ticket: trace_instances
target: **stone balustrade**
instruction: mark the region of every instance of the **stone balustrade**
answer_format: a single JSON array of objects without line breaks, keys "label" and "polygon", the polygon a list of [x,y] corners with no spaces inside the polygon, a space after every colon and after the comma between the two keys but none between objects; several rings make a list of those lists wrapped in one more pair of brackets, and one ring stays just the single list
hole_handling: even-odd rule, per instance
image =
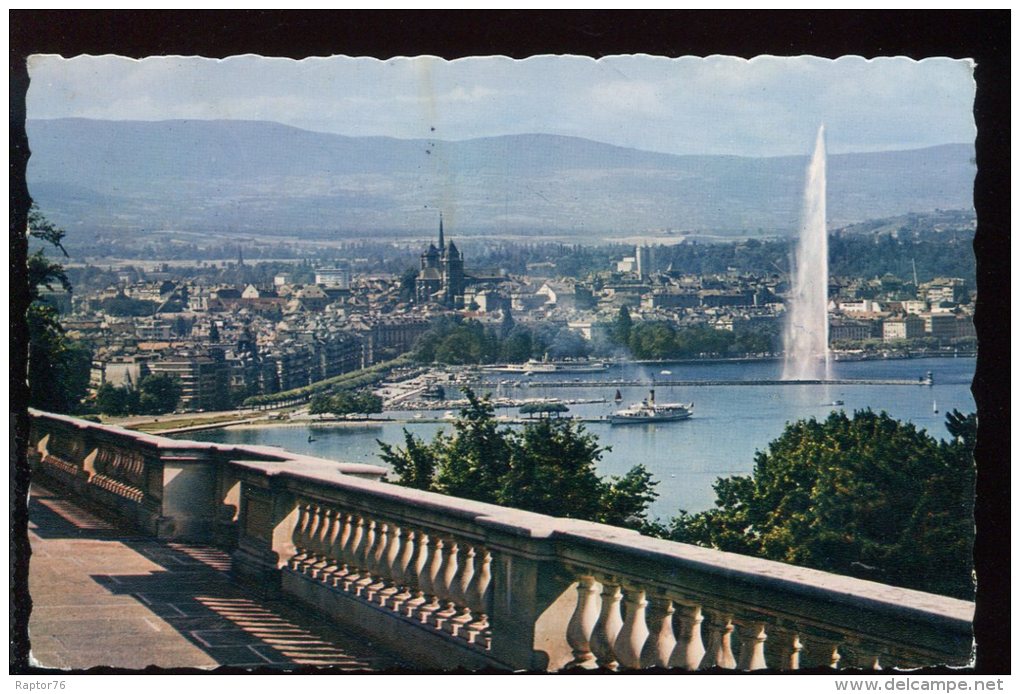
[{"label": "stone balustrade", "polygon": [[[224,471],[229,461],[239,458],[279,462],[317,460],[272,447],[224,445],[174,439],[151,435],[71,417],[30,410],[32,424],[28,449],[29,462],[39,471],[82,497],[108,509],[130,525],[154,536],[208,542],[231,546],[236,537],[237,495]],[[331,462],[333,466],[349,475],[378,479],[386,472],[383,468],[369,465]]]},{"label": "stone balustrade", "polygon": [[[277,449],[224,446],[163,439],[34,412],[36,462],[51,475],[96,485],[105,500],[112,496],[140,506],[159,498],[161,519],[153,528],[167,536],[203,524],[186,516],[203,504],[182,505],[187,498],[201,497],[218,512],[207,536],[233,549],[234,575],[267,593],[298,600],[429,668],[504,668],[536,670],[677,668],[698,669],[898,668],[971,662],[973,603],[743,556],[645,537],[636,532],[583,521],[551,517],[380,483],[378,469],[292,455]],[[167,494],[175,478],[166,473],[190,465],[206,468],[185,490]],[[117,484],[93,483],[101,475]]]}]

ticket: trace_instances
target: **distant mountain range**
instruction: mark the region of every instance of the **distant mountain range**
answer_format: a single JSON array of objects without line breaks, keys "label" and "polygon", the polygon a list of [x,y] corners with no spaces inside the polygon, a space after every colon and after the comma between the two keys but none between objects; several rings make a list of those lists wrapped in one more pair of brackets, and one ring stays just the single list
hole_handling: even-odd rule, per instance
[{"label": "distant mountain range", "polygon": [[[112,121],[60,119],[29,121],[29,189],[46,215],[70,231],[134,233],[167,230],[209,233],[257,233],[336,238],[433,233],[440,208],[451,233],[461,236],[553,234],[591,239],[635,234],[678,233],[738,234],[750,232],[791,233],[797,229],[807,157],[680,156],[629,149],[573,137],[533,134],[454,141],[353,137],[307,131],[275,123],[248,121]],[[832,227],[910,212],[971,208],[975,170],[973,145],[949,144],[926,149],[829,156],[828,215]]]}]

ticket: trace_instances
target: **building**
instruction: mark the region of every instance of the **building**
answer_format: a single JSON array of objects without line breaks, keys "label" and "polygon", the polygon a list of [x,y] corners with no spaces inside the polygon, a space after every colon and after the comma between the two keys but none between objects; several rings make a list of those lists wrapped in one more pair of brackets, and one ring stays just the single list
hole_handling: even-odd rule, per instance
[{"label": "building", "polygon": [[635,248],[636,273],[642,278],[645,278],[652,274],[654,270],[653,266],[654,260],[652,248],[646,245],[642,245]]},{"label": "building", "polygon": [[926,313],[921,316],[924,322],[925,332],[928,336],[943,340],[955,339],[957,336],[957,317],[951,313]]},{"label": "building", "polygon": [[334,267],[332,268],[321,268],[316,270],[315,275],[315,284],[325,287],[343,289],[349,289],[351,282],[351,272],[349,268]]},{"label": "building", "polygon": [[830,341],[860,341],[869,339],[875,337],[873,326],[879,325],[874,321],[842,319],[832,318],[829,325],[829,337]]},{"label": "building", "polygon": [[178,381],[181,387],[180,408],[189,411],[226,409],[229,405],[229,373],[222,349],[209,349],[206,353],[184,352],[159,359],[148,364],[148,368],[151,373],[171,376]]},{"label": "building", "polygon": [[887,319],[883,322],[882,335],[883,340],[888,341],[902,339],[913,339],[925,337],[925,322],[921,317],[914,315],[905,315],[907,316]]},{"label": "building", "polygon": [[415,298],[417,303],[435,303],[454,308],[462,308],[464,301],[463,296],[466,283],[463,255],[452,241],[447,244],[444,238],[443,219],[440,215],[438,247],[432,243],[421,256],[420,269],[415,286]]}]

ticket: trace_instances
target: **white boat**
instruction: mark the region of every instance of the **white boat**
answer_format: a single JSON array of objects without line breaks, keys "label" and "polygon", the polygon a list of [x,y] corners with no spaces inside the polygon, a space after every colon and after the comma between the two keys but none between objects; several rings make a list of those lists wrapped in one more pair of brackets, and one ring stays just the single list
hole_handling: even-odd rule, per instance
[{"label": "white boat", "polygon": [[655,392],[653,388],[647,398],[638,403],[617,411],[610,416],[610,424],[648,423],[685,420],[692,416],[695,404],[667,403],[656,404],[655,399]]},{"label": "white boat", "polygon": [[483,367],[483,371],[494,373],[515,373],[522,374],[545,373],[586,373],[606,371],[609,365],[603,362],[573,361],[567,361],[551,362],[532,359],[522,364],[511,364]]}]

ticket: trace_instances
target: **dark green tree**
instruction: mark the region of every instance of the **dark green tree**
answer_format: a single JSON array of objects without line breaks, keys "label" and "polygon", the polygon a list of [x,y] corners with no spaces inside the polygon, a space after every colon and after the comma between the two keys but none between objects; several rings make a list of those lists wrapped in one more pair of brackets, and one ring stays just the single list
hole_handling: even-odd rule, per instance
[{"label": "dark green tree", "polygon": [[611,334],[614,341],[619,344],[625,346],[629,345],[631,337],[631,330],[633,325],[633,321],[627,306],[621,306],[619,310],[618,315],[613,325]]},{"label": "dark green tree", "polygon": [[58,286],[70,292],[71,286],[62,265],[49,259],[45,249],[53,247],[66,255],[62,242],[65,232],[48,221],[33,204],[28,217],[28,233],[30,238],[42,243],[28,258],[27,271],[30,304],[26,316],[28,331],[28,374],[30,406],[53,412],[75,412],[87,394],[91,363],[91,352],[84,344],[69,340],[59,323],[56,310],[50,305],[39,300],[41,288],[53,289]]},{"label": "dark green tree", "polygon": [[648,506],[657,496],[651,476],[642,466],[637,466],[621,478],[603,479],[597,475],[596,465],[605,451],[595,436],[585,431],[582,425],[570,419],[544,419],[529,423],[517,431],[497,425],[489,398],[478,398],[472,391],[466,391],[469,402],[456,421],[452,434],[439,433],[430,443],[424,443],[405,430],[405,449],[380,443],[382,459],[392,465],[398,484],[547,514],[609,523],[642,530],[653,529],[646,516]]},{"label": "dark green tree", "polygon": [[500,348],[500,360],[507,363],[523,363],[528,361],[533,355],[533,343],[531,330],[515,326],[506,338]]},{"label": "dark green tree", "polygon": [[595,465],[604,450],[594,436],[583,431],[580,426],[571,420],[544,418],[512,434],[510,443],[511,455],[509,468],[501,478],[494,501],[499,504],[550,515],[596,520],[600,517],[603,483],[595,471]]},{"label": "dark green tree", "polygon": [[715,509],[692,515],[683,513],[672,521],[670,538],[902,586],[967,598],[973,597],[972,570],[974,461],[972,455],[976,418],[953,412],[946,419],[955,440],[941,443],[916,426],[864,409],[851,418],[837,411],[821,422],[813,419],[789,424],[782,435],[756,456],[754,475],[719,479],[714,486],[717,496]]},{"label": "dark green tree", "polygon": [[155,415],[168,413],[175,410],[182,392],[180,382],[175,378],[167,374],[150,374],[140,379],[138,388],[139,394],[137,413]]},{"label": "dark green tree", "polygon": [[467,390],[468,405],[463,408],[454,424],[454,431],[452,435],[439,434],[432,445],[438,454],[434,490],[445,494],[484,501],[494,501],[499,494],[502,478],[509,471],[511,447],[507,429],[502,429],[496,421],[494,407],[488,398],[479,398],[472,390]]},{"label": "dark green tree", "polygon": [[363,392],[359,393],[346,390],[341,390],[332,395],[318,395],[312,398],[309,409],[309,414],[333,414],[338,415],[378,413],[382,411],[383,402],[382,398],[370,392]]},{"label": "dark green tree", "polygon": [[428,490],[432,488],[434,478],[436,462],[436,453],[429,444],[426,444],[404,429],[405,447],[402,451],[379,440],[377,442],[381,449],[380,457],[391,465],[401,485],[417,489]]},{"label": "dark green tree", "polygon": [[131,413],[137,404],[132,402],[131,394],[126,388],[114,386],[110,383],[105,383],[96,391],[95,406],[99,413],[114,416],[122,416]]}]

